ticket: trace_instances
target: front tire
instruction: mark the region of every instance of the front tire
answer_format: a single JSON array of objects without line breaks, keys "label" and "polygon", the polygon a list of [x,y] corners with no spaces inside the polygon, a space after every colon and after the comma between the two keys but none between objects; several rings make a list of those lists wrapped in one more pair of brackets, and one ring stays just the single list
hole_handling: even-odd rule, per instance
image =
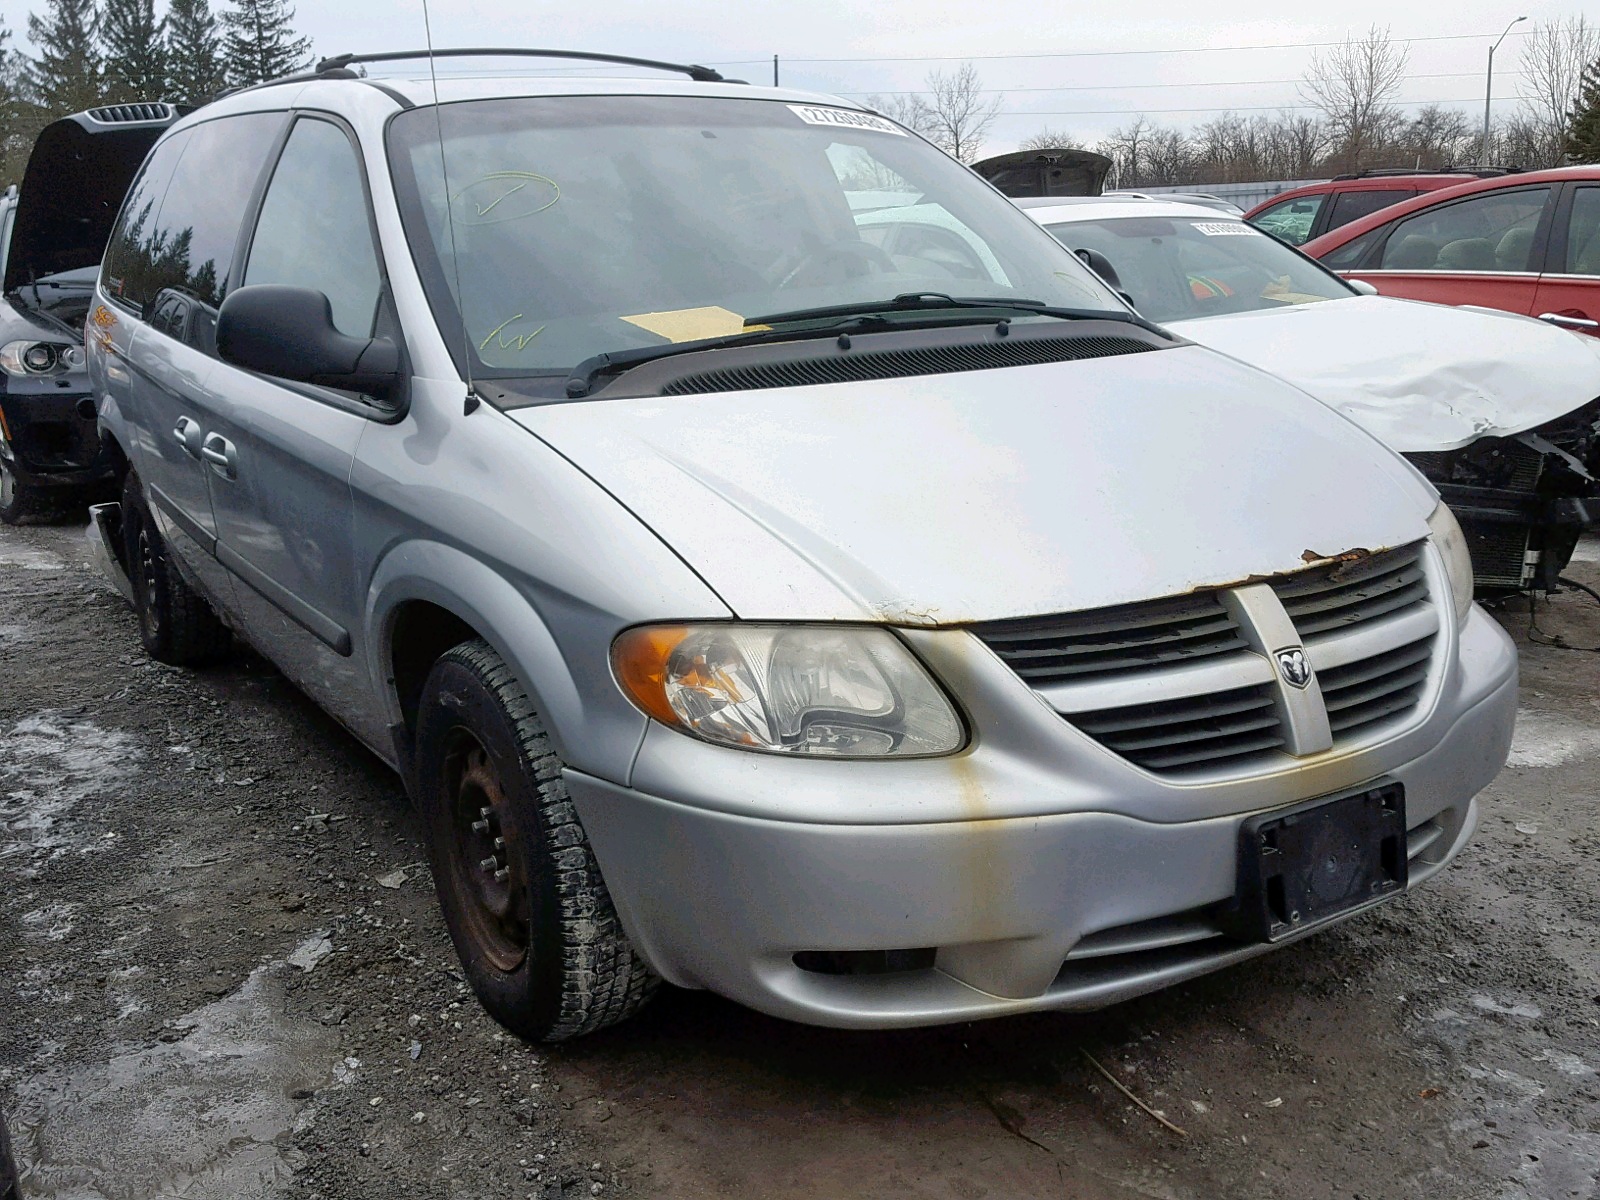
[{"label": "front tire", "polygon": [[559,760],[522,687],[494,650],[481,640],[460,644],[437,660],[423,688],[417,720],[415,784],[437,891],[449,932],[470,983],[485,1009],[506,1028],[530,1040],[556,1042],[594,1032],[632,1016],[651,996],[660,982],[636,954],[622,929],[584,831],[566,789]]},{"label": "front tire", "polygon": [[124,485],[121,504],[125,562],[132,587],[142,643],[147,653],[157,661],[175,665],[199,665],[225,657],[231,646],[231,634],[204,598],[190,588],[171,561],[169,549],[157,528],[137,476],[130,471]]},{"label": "front tire", "polygon": [[22,523],[26,519],[49,511],[48,497],[44,490],[35,485],[23,482],[18,478],[12,465],[0,457],[0,522],[14,526]]}]

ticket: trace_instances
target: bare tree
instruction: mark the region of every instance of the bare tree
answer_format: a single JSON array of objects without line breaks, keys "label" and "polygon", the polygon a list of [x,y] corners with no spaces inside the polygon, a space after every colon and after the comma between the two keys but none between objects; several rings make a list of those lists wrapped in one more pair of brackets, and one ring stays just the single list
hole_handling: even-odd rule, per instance
[{"label": "bare tree", "polygon": [[1472,156],[1477,135],[1468,115],[1461,110],[1430,104],[1419,109],[1400,134],[1396,148],[1403,160],[1398,165],[1434,169],[1460,164]]},{"label": "bare tree", "polygon": [[921,94],[913,92],[885,93],[867,95],[864,102],[867,107],[925,136],[931,137],[934,131],[934,112]]},{"label": "bare tree", "polygon": [[1081,141],[1072,135],[1045,127],[1037,133],[1030,135],[1019,143],[1018,150],[1023,151],[1038,151],[1054,149],[1083,149]]},{"label": "bare tree", "polygon": [[1513,160],[1524,167],[1557,166],[1564,160],[1564,151],[1571,112],[1579,95],[1584,68],[1600,57],[1600,28],[1579,15],[1558,22],[1536,25],[1523,44],[1520,61],[1523,74],[1521,113],[1538,139],[1525,148],[1533,154]]},{"label": "bare tree", "polygon": [[929,138],[960,161],[968,163],[976,160],[984,138],[1002,104],[1000,96],[985,99],[979,76],[970,60],[951,73],[933,71],[926,80],[931,96],[928,103],[933,115],[933,130]]},{"label": "bare tree", "polygon": [[1372,26],[1364,37],[1350,39],[1324,52],[1316,52],[1301,85],[1301,96],[1324,113],[1334,142],[1336,159],[1349,171],[1360,170],[1371,150],[1393,133],[1400,119],[1392,103],[1403,79],[1408,59],[1408,50],[1393,43],[1387,30]]},{"label": "bare tree", "polygon": [[1112,181],[1117,188],[1135,188],[1149,182],[1143,176],[1144,156],[1152,127],[1142,113],[1127,125],[1113,130],[1097,147],[1098,151],[1113,161]]}]

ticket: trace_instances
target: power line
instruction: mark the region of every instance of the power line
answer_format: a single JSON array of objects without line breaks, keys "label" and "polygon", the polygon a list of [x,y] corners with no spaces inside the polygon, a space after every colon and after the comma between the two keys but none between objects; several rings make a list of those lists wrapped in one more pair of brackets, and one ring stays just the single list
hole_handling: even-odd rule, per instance
[{"label": "power line", "polygon": [[[1077,85],[1058,87],[981,88],[982,94],[1006,94],[1044,92],[1090,92],[1212,87],[1233,87],[1300,84],[1304,82],[1303,78],[1290,79],[1219,81],[1143,84],[1119,84]],[[874,95],[932,95],[929,89],[867,91],[843,91],[833,93],[837,95],[859,97]],[[1416,74],[1403,77],[1403,81],[1427,79],[1465,78],[1482,78],[1482,71]],[[1518,70],[1501,72],[1502,76],[1523,75],[1527,73]]]},{"label": "power line", "polygon": [[[820,58],[786,57],[782,61],[788,64],[827,64],[850,63],[996,61],[1005,60],[1114,57],[1146,55],[1183,54],[1245,51],[1324,48],[1347,45],[1350,39],[1334,41],[1163,48],[1159,49],[1115,50],[980,55],[976,54],[933,56],[891,56]],[[1489,35],[1432,35],[1390,40],[1405,45],[1427,42],[1471,40],[1492,40]],[[770,58],[753,60],[729,60],[709,64],[715,66],[742,66],[770,64]],[[1533,31],[1516,30],[1509,36],[1529,36]]]},{"label": "power line", "polygon": [[[1146,108],[1115,110],[1028,110],[1003,112],[996,115],[996,119],[1013,118],[1171,114],[1178,113],[1224,113],[1262,111],[1322,111],[1321,106],[1309,104],[1276,104],[1268,105],[1154,109]],[[1403,106],[1416,106],[1477,103],[1481,97],[1429,100],[1408,100],[1396,102]]]}]

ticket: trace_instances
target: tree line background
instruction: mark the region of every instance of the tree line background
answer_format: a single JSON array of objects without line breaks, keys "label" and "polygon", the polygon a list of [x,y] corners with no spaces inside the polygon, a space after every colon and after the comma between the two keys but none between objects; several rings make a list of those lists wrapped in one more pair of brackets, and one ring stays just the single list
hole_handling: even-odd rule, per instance
[{"label": "tree line background", "polygon": [[311,43],[293,29],[294,10],[283,0],[220,0],[215,10],[209,0],[169,0],[165,13],[157,17],[154,0],[46,0],[43,11],[29,14],[25,25],[37,54],[30,56],[13,47],[13,32],[0,16],[0,187],[19,182],[35,135],[44,125],[64,115],[100,105],[130,101],[163,100],[188,104],[205,103],[227,87],[253,84],[302,69],[311,62]]},{"label": "tree line background", "polygon": [[[1426,169],[1475,164],[1541,168],[1569,162],[1600,162],[1600,26],[1580,16],[1535,26],[1521,43],[1517,108],[1494,124],[1486,147],[1473,112],[1434,103],[1408,113],[1395,99],[1406,78],[1408,50],[1380,28],[1314,53],[1298,89],[1303,105],[1273,114],[1227,112],[1187,128],[1154,122],[1141,115],[1087,147],[1069,131],[1045,128],[1022,140],[1021,149],[1090,148],[1109,156],[1115,165],[1108,186],[1125,188],[1314,178],[1378,167]],[[34,56],[13,48],[11,31],[0,16],[0,187],[19,181],[36,132],[53,119],[100,104],[155,99],[200,105],[223,90],[290,74],[311,64],[311,42],[296,33],[289,0],[199,0],[168,0],[160,17],[154,0],[48,0],[25,20]],[[978,160],[1004,99],[986,88],[970,61],[952,71],[930,72],[924,90],[870,95],[867,104],[924,134],[965,163]]]},{"label": "tree line background", "polygon": [[[1108,186],[1124,188],[1319,178],[1374,168],[1432,169],[1473,164],[1539,168],[1600,160],[1600,27],[1579,16],[1534,27],[1522,42],[1517,106],[1510,116],[1496,119],[1485,148],[1477,112],[1432,103],[1409,113],[1395,100],[1406,77],[1408,50],[1380,28],[1314,54],[1299,86],[1302,106],[1272,114],[1225,113],[1186,128],[1154,122],[1141,115],[1089,146],[1067,130],[1043,129],[1021,141],[1021,149],[1082,148],[1102,152],[1115,163]],[[868,105],[916,129],[964,162],[978,160],[994,119],[1002,112],[1002,97],[986,92],[971,62],[951,71],[932,71],[922,91],[869,95]]]}]

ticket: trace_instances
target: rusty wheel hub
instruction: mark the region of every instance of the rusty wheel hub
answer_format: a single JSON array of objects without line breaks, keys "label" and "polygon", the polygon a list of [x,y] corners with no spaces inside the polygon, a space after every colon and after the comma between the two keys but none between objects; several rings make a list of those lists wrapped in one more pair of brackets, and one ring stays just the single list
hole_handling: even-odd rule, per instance
[{"label": "rusty wheel hub", "polygon": [[466,730],[458,730],[455,744],[445,761],[446,800],[451,804],[456,873],[474,938],[483,954],[502,972],[513,972],[525,958],[528,939],[527,892],[518,857],[511,852],[511,823],[506,820],[508,804],[496,770],[485,748]]}]

